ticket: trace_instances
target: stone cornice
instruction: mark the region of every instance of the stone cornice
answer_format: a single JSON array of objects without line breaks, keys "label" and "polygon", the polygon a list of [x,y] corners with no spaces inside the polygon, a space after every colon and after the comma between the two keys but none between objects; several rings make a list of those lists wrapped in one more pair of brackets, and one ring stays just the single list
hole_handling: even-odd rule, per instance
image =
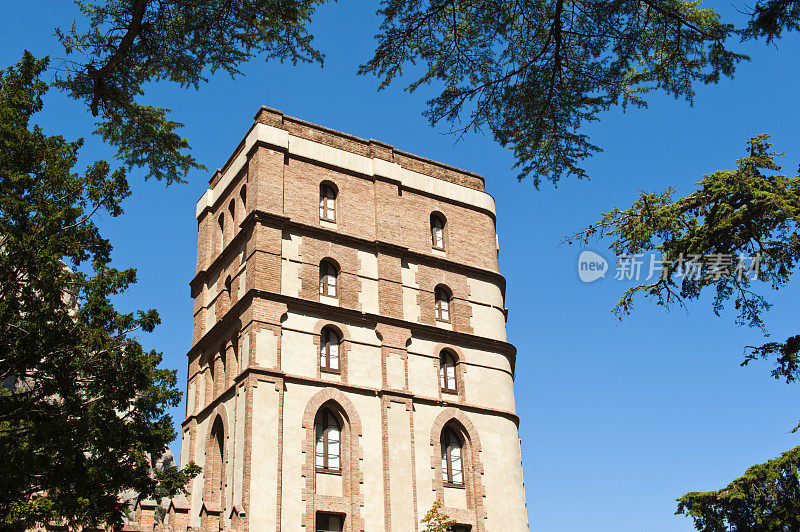
[{"label": "stone cornice", "polygon": [[187,354],[190,359],[199,351],[208,348],[207,344],[221,336],[222,332],[238,321],[243,312],[251,305],[253,300],[257,298],[283,303],[289,308],[323,314],[334,320],[338,319],[344,322],[365,324],[374,328],[380,323],[408,329],[419,336],[429,337],[444,343],[496,352],[508,357],[513,377],[515,371],[516,349],[511,343],[462,332],[444,329],[434,326],[352,309],[344,308],[319,302],[252,288],[234,304],[222,318],[197,341]]},{"label": "stone cornice", "polygon": [[286,373],[282,371],[258,366],[252,366],[245,369],[235,378],[233,383],[206,406],[193,413],[189,413],[186,418],[181,424],[182,428],[214,411],[217,405],[226,401],[235,391],[237,387],[244,384],[250,375],[267,377],[273,380],[309,385],[334,386],[340,390],[358,394],[379,397],[400,397],[410,399],[416,403],[451,407],[469,412],[500,416],[510,420],[519,428],[519,417],[514,412],[486,407],[468,403],[462,403],[434,397],[422,396],[406,390],[402,390],[386,388],[375,388],[325,380]]}]

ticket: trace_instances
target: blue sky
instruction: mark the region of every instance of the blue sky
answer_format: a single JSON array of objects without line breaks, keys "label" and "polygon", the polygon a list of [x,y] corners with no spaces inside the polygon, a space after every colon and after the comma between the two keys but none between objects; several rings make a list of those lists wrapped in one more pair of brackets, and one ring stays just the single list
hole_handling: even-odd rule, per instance
[{"label": "blue sky", "polygon": [[[769,131],[790,174],[800,161],[796,89],[800,76],[794,66],[800,47],[797,35],[781,40],[778,48],[761,43],[743,46],[754,60],[740,67],[735,80],[699,88],[694,108],[664,96],[651,96],[649,110],[608,111],[588,131],[604,151],[586,163],[592,180],[571,180],[536,191],[530,182],[517,183],[511,154],[486,135],[467,135],[458,144],[445,128],[432,129],[420,115],[430,90],[411,95],[396,87],[377,93],[377,79],[354,75],[358,64],[369,58],[378,22],[372,2],[344,2],[323,6],[314,18],[315,44],[326,53],[325,66],[254,62],[244,66],[245,78],[216,77],[197,91],[185,91],[165,83],[149,87],[146,101],[173,108],[173,119],[182,122],[196,157],[212,170],[222,164],[240,140],[260,105],[272,106],[297,117],[481,173],[497,204],[501,270],[507,278],[508,339],[518,347],[516,386],[530,523],[536,531],[692,531],[690,520],[674,515],[674,499],[687,491],[716,489],[746,469],[798,444],[790,430],[800,417],[796,389],[770,378],[767,362],[739,368],[743,345],[764,343],[759,333],[734,326],[731,314],[715,317],[707,300],[669,313],[642,301],[634,315],[620,322],[609,312],[625,285],[608,278],[587,285],[578,280],[576,265],[579,248],[558,245],[562,237],[594,221],[600,212],[628,204],[640,190],[660,190],[671,184],[685,194],[703,174],[733,166],[751,135]],[[132,172],[133,195],[120,218],[100,220],[104,231],[114,244],[115,266],[138,268],[140,282],[118,301],[119,309],[158,308],[164,324],[141,341],[164,352],[166,366],[177,369],[181,384],[186,380],[186,353],[190,347],[192,306],[188,284],[195,272],[196,242],[195,202],[207,186],[208,172],[193,172],[187,184],[171,186],[141,180],[142,172]],[[61,56],[51,29],[71,23],[76,12],[69,2],[5,0],[0,17],[0,66],[17,62],[24,47],[39,55]],[[37,121],[49,132],[85,138],[84,162],[111,155],[90,133],[93,127],[84,108],[53,91]],[[768,323],[775,340],[794,334],[800,299],[796,285],[770,295],[774,304]],[[708,4],[732,13],[745,2]],[[183,418],[183,406],[173,412],[177,423]]]}]

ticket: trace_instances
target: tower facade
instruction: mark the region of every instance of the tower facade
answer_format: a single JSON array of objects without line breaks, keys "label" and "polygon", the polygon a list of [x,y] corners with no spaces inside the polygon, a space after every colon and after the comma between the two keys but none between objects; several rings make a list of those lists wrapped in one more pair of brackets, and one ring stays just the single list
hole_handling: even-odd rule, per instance
[{"label": "tower facade", "polygon": [[478,175],[406,153],[378,141],[360,139],[263,108],[223,168],[215,172],[197,206],[198,232],[197,274],[190,284],[194,305],[193,347],[188,354],[187,416],[182,425],[181,463],[196,462],[204,471],[189,485],[190,524],[205,531],[415,531],[436,499],[458,524],[457,531],[522,531],[528,528],[513,384],[516,349],[506,341],[503,277],[499,274],[494,204]]}]

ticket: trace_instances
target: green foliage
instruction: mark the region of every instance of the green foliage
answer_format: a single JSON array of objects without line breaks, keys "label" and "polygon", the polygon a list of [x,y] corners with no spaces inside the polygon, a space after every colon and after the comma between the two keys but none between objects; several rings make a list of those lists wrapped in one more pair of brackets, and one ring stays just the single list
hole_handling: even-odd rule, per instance
[{"label": "green foliage", "polygon": [[[161,353],[145,351],[132,334],[139,330],[149,332],[160,322],[155,310],[120,314],[109,301],[136,280],[135,270],[118,270],[109,266],[112,248],[93,221],[98,212],[114,217],[123,213],[121,203],[130,193],[124,169],[112,170],[107,161],[95,161],[82,172],[74,171],[82,141],[70,142],[59,136],[48,136],[29,120],[43,108],[42,97],[48,87],[40,78],[48,63],[25,53],[20,63],[0,74],[0,383],[0,479],[0,529],[24,529],[52,519],[65,520],[72,525],[120,524],[123,510],[117,494],[129,488],[148,496],[154,493],[160,481],[151,474],[151,457],[159,457],[175,437],[172,420],[165,410],[180,401],[175,372],[159,368]],[[182,472],[172,471],[163,476],[162,490],[174,492],[197,472],[196,466]]]},{"label": "green foliage", "polygon": [[84,101],[94,116],[99,116],[98,132],[107,142],[118,148],[118,157],[130,167],[147,168],[147,177],[181,182],[190,170],[201,167],[188,152],[188,142],[176,133],[182,124],[166,119],[168,109],[146,106],[136,101],[147,83],[168,80],[181,86],[197,88],[210,75],[220,70],[233,77],[241,74],[238,66],[259,54],[270,59],[322,62],[322,55],[311,46],[311,38],[306,26],[315,8],[323,0],[287,0],[278,2],[210,0],[198,1],[174,0],[75,0],[88,22],[88,28],[80,31],[75,24],[68,30],[58,29],[57,33],[68,58],[62,62],[56,84],[77,100]]},{"label": "green foliage", "polygon": [[423,532],[450,532],[456,521],[451,520],[446,514],[441,511],[442,502],[438,499],[437,499],[430,510],[426,514],[422,520],[424,527]]},{"label": "green foliage", "polygon": [[800,2],[796,0],[768,0],[764,2],[758,2],[753,9],[751,20],[747,28],[741,32],[745,38],[766,38],[769,43],[781,37],[783,31],[795,31],[800,29]]},{"label": "green foliage", "polygon": [[[725,40],[735,32],[733,26],[722,22],[713,10],[701,8],[699,1],[675,0],[627,0],[616,2],[541,0],[526,2],[501,2],[432,0],[426,1],[385,0],[379,13],[384,17],[375,54],[358,72],[380,75],[383,88],[406,73],[405,68],[420,61],[426,65],[424,73],[406,87],[413,92],[422,85],[436,83],[443,86],[441,93],[430,100],[425,114],[433,125],[442,120],[458,123],[462,132],[487,125],[501,144],[514,150],[520,179],[531,175],[538,189],[542,176],[556,183],[564,175],[587,176],[580,161],[599,150],[581,130],[585,123],[598,120],[599,113],[616,105],[646,106],[644,94],[655,89],[692,101],[694,83],[716,83],[722,76],[732,76],[737,63],[746,57],[726,49]],[[459,123],[462,116],[469,116],[465,124]]]},{"label": "green foliage", "polygon": [[[640,295],[666,307],[697,299],[708,289],[714,292],[713,307],[718,316],[731,298],[737,312],[736,323],[766,330],[763,314],[770,306],[765,297],[755,290],[752,277],[735,275],[729,269],[726,275],[712,275],[713,256],[761,255],[758,279],[760,286],[778,289],[790,281],[800,258],[800,177],[782,176],[767,134],[761,134],[747,141],[747,155],[738,160],[735,169],[719,171],[703,177],[695,191],[677,199],[672,188],[660,193],[642,193],[630,207],[613,209],[596,224],[567,239],[587,242],[592,236],[613,238],[609,248],[618,254],[663,252],[663,272],[658,280],[636,285],[625,291],[614,309],[620,318],[631,313],[636,298]],[[692,516],[698,531],[771,531],[800,529],[798,470],[800,451],[798,447],[767,463],[754,466],[724,489],[706,493],[689,493],[680,498],[677,513]],[[758,358],[774,358],[773,377],[792,383],[800,377],[798,358],[800,336],[793,336],[784,341],[746,348],[743,366]],[[700,269],[699,276],[680,276],[680,256],[694,256]]]},{"label": "green foliage", "polygon": [[749,468],[743,476],[735,480],[723,489],[704,493],[691,492],[678,499],[678,507],[676,514],[688,515],[694,520],[695,528],[705,532],[743,532],[747,531],[776,532],[800,529],[800,483],[798,477],[800,466],[800,447],[796,447],[777,458]]},{"label": "green foliage", "polygon": [[[631,313],[637,296],[644,296],[663,306],[684,305],[686,301],[698,299],[706,288],[714,291],[713,307],[718,316],[731,298],[737,313],[736,323],[766,330],[763,314],[770,306],[765,297],[753,289],[753,277],[728,271],[728,275],[711,275],[713,265],[710,255],[737,256],[761,256],[758,277],[761,285],[777,289],[789,282],[800,257],[800,178],[776,174],[780,169],[774,159],[779,155],[770,151],[769,135],[761,134],[747,142],[747,155],[737,161],[736,169],[719,171],[704,177],[698,184],[698,189],[687,196],[675,198],[673,188],[660,193],[642,193],[630,207],[613,209],[603,215],[601,221],[568,239],[588,241],[590,237],[609,237],[613,239],[609,247],[617,254],[633,254],[655,251],[664,254],[664,271],[659,279],[631,287],[623,293],[613,311],[621,317]],[[750,349],[743,364],[757,357],[777,356],[778,366],[772,375],[791,381],[797,377],[797,341],[789,343],[772,343]],[[699,276],[680,276],[681,258],[694,255],[701,271]]]}]

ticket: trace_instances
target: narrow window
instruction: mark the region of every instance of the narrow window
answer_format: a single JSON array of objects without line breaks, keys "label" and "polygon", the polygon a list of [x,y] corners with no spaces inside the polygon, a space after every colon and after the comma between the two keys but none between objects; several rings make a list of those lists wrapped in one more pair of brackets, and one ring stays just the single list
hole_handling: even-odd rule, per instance
[{"label": "narrow window", "polygon": [[246,215],[247,211],[247,203],[246,199],[247,193],[247,189],[246,185],[243,185],[240,190],[240,199],[241,199],[243,215]]},{"label": "narrow window", "polygon": [[444,241],[444,232],[445,222],[442,216],[435,214],[431,214],[430,220],[431,230],[431,242],[433,248],[442,250],[445,248]]},{"label": "narrow window", "polygon": [[220,252],[224,248],[225,242],[224,243],[225,235],[225,227],[224,214],[220,214],[218,220],[219,232]]},{"label": "narrow window", "polygon": [[462,444],[460,440],[453,430],[447,428],[443,431],[441,440],[442,456],[442,467],[443,481],[445,485],[464,486],[463,478],[462,461]]},{"label": "narrow window", "polygon": [[225,438],[223,425],[220,417],[217,417],[213,424],[209,443],[207,447],[206,463],[209,472],[207,478],[205,488],[205,498],[210,501],[221,503],[225,482],[225,467],[224,444]]},{"label": "narrow window", "polygon": [[443,392],[456,393],[457,391],[456,369],[454,357],[447,351],[443,351],[440,356],[440,385]]},{"label": "narrow window", "polygon": [[340,460],[340,427],[337,419],[330,410],[325,409],[318,412],[315,422],[316,437],[315,456],[315,463],[318,470],[337,472],[341,471]]},{"label": "narrow window", "polygon": [[448,290],[442,286],[437,286],[434,291],[435,299],[435,307],[436,319],[440,321],[449,322],[450,320],[450,302],[451,296]]},{"label": "narrow window", "polygon": [[324,183],[320,185],[320,190],[319,211],[320,219],[333,222],[335,221],[335,213],[336,193],[332,186]]},{"label": "narrow window", "polygon": [[335,514],[318,513],[316,520],[316,532],[339,532],[343,531],[344,516]]},{"label": "narrow window", "polygon": [[322,329],[320,341],[320,370],[339,373],[339,353],[340,339],[337,333],[328,327]]},{"label": "narrow window", "polygon": [[330,297],[336,297],[337,292],[336,288],[337,280],[337,268],[329,261],[325,260],[320,263],[319,274],[319,294]]},{"label": "narrow window", "polygon": [[236,206],[235,199],[231,199],[229,203],[229,212],[233,226],[233,231],[235,234],[236,230]]}]

